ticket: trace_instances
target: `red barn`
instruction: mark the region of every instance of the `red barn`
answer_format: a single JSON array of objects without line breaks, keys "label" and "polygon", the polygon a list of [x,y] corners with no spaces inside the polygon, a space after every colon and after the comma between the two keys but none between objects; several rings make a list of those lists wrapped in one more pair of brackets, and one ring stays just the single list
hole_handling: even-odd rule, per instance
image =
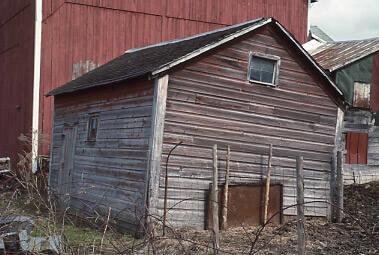
[{"label": "red barn", "polygon": [[[17,138],[20,134],[38,130],[45,135],[50,136],[53,103],[51,98],[43,97],[47,92],[118,56],[130,48],[140,47],[166,40],[187,36],[260,17],[271,16],[278,20],[302,43],[306,42],[308,13],[309,0],[190,0],[147,0],[141,1],[131,0],[4,0],[0,2],[0,73],[1,79],[0,94],[0,156],[10,156],[14,161],[21,148]],[[34,155],[49,155],[49,143],[39,146],[34,146]],[[38,131],[33,133],[36,141]]]}]

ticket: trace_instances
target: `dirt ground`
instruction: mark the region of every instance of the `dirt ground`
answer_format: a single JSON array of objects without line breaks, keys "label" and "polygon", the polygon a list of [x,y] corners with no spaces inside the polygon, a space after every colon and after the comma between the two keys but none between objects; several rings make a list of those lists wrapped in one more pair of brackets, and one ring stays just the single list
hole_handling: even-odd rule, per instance
[{"label": "dirt ground", "polygon": [[[306,219],[306,250],[308,255],[331,254],[355,254],[353,255],[379,254],[379,181],[366,184],[345,186],[345,202],[344,203],[346,215],[342,223],[332,224],[320,219]],[[184,229],[172,232],[165,238],[156,236],[151,239],[134,239],[129,236],[124,236],[117,234],[113,234],[108,230],[107,235],[103,236],[103,231],[89,228],[83,228],[73,225],[67,225],[65,231],[66,247],[70,247],[68,254],[93,254],[95,241],[98,244],[104,242],[102,254],[153,254],[153,250],[158,254],[181,254],[213,254],[211,236],[209,231],[198,231],[190,229]],[[297,246],[296,221],[292,220],[281,226],[269,226],[261,233],[252,250],[251,248],[259,228],[236,228],[221,232],[220,249],[220,254],[296,254]],[[33,216],[28,211],[20,210],[23,206],[18,203],[12,203],[14,212],[18,214]],[[33,215],[37,222],[40,226],[45,227],[43,215]],[[1,204],[2,209],[10,205],[7,201],[11,201],[10,196],[6,201],[2,195]],[[84,246],[83,251],[74,247]],[[44,233],[40,229],[38,236]]]},{"label": "dirt ground", "polygon": [[[308,219],[306,222],[306,235],[307,233],[306,250],[308,255],[333,254],[352,254],[356,255],[365,254],[379,254],[379,206],[378,202],[379,198],[379,182],[372,182],[372,183],[360,185],[351,185],[345,187],[345,210],[346,214],[342,223],[336,224],[329,223],[324,220],[316,219]],[[296,232],[296,221],[291,221],[284,225],[279,227],[268,227],[262,233],[254,248],[251,253],[251,244],[254,239],[257,228],[239,228],[221,232],[221,239],[220,243],[221,254],[296,254],[297,241]],[[212,254],[210,247],[212,246],[209,233],[205,231],[198,231],[184,230],[176,234],[176,238],[160,240],[156,243],[156,248],[161,252],[158,254]]]}]

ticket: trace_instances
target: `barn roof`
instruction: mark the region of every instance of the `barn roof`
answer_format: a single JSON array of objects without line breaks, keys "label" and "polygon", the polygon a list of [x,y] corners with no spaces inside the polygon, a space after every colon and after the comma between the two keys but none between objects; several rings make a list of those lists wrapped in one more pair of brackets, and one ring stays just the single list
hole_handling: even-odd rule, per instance
[{"label": "barn roof", "polygon": [[322,67],[330,72],[333,72],[364,58],[378,51],[379,51],[379,38],[371,38],[373,39],[359,40],[348,41],[334,42],[328,42],[320,46],[315,49],[310,51],[311,54]]},{"label": "barn roof", "polygon": [[247,22],[182,39],[157,44],[142,48],[130,50],[113,60],[95,69],[68,83],[49,92],[47,96],[69,93],[94,87],[107,85],[131,79],[145,76],[154,77],[169,69],[230,41],[257,29],[267,24],[271,23],[278,27],[308,60],[327,81],[340,97],[342,93],[337,87],[331,79],[308,53],[302,47],[296,39],[278,22],[272,18],[262,18]]}]

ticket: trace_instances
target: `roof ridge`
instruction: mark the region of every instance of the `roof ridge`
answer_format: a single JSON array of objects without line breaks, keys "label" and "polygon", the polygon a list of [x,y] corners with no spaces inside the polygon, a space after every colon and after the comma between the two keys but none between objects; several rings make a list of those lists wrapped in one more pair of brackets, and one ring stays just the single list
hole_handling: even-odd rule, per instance
[{"label": "roof ridge", "polygon": [[262,18],[255,19],[240,23],[223,27],[213,30],[194,35],[181,38],[177,39],[169,40],[149,45],[143,47],[131,48],[125,51],[124,54],[131,53],[141,50],[157,47],[164,46],[170,44],[181,42],[198,38],[211,34],[228,30],[249,24],[251,23],[252,24],[261,21],[271,19],[266,17],[262,17]]}]

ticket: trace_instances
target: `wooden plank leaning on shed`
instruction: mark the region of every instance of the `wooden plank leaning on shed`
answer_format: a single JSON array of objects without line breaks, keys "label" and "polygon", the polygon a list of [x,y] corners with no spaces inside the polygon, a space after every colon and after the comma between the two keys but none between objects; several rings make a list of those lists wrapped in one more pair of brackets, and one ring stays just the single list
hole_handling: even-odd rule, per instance
[{"label": "wooden plank leaning on shed", "polygon": [[272,166],[271,168],[272,160],[272,144],[270,144],[269,147],[269,152],[268,165],[266,181],[265,195],[264,208],[264,217],[263,224],[266,224],[268,213],[268,209],[270,190],[270,184],[271,174]]},{"label": "wooden plank leaning on shed", "polygon": [[223,194],[222,213],[222,217],[221,228],[222,230],[226,230],[227,228],[227,218],[228,206],[229,186],[229,182],[230,162],[230,148],[229,144],[227,148],[226,163],[225,183],[225,185],[223,190]]},{"label": "wooden plank leaning on shed", "polygon": [[155,79],[154,86],[154,94],[152,112],[152,119],[151,132],[149,144],[150,151],[149,152],[148,164],[147,173],[146,171],[148,181],[146,187],[145,196],[145,200],[147,203],[148,215],[157,214],[158,188],[159,190],[159,179],[161,167],[161,162],[162,148],[163,138],[164,122],[166,109],[166,105],[168,82],[168,75],[165,76]]}]

